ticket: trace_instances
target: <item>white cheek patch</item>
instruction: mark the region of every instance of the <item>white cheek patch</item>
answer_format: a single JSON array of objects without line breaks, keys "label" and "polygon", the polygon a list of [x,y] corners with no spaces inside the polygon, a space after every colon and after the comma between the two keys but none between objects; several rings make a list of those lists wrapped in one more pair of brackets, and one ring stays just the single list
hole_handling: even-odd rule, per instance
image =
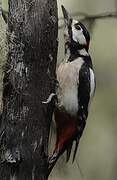
[{"label": "white cheek patch", "polygon": [[83,32],[82,28],[81,30],[77,30],[74,26],[74,24],[78,23],[78,21],[73,20],[72,25],[72,37],[75,42],[79,42],[79,44],[84,45],[86,44],[86,39],[83,33]]}]

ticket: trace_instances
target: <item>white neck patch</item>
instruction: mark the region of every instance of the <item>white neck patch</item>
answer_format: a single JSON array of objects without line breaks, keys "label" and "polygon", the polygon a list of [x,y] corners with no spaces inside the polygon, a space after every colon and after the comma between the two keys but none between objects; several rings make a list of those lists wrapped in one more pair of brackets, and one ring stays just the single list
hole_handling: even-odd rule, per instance
[{"label": "white neck patch", "polygon": [[89,56],[88,52],[84,49],[80,49],[82,50],[79,50],[79,54],[85,56]]},{"label": "white neck patch", "polygon": [[65,61],[67,62],[69,58],[71,53],[70,54],[70,49],[68,48],[66,53],[65,56]]}]

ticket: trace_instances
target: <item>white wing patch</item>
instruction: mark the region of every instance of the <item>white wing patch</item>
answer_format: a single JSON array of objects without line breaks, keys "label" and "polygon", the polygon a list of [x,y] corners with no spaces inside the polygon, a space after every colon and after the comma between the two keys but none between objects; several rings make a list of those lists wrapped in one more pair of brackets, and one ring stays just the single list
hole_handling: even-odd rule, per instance
[{"label": "white wing patch", "polygon": [[95,89],[95,78],[93,70],[90,68],[90,89],[91,87],[90,93],[90,97],[93,97]]}]

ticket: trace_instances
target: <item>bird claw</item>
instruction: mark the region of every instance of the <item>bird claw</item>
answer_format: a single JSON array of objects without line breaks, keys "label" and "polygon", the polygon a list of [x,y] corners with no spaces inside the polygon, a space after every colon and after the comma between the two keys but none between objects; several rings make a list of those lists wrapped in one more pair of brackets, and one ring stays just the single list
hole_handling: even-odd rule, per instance
[{"label": "bird claw", "polygon": [[56,97],[56,94],[55,93],[51,93],[46,101],[42,101],[43,104],[48,104],[52,101],[53,97]]},{"label": "bird claw", "polygon": [[53,156],[50,156],[48,160],[49,162],[49,164],[54,164],[52,163],[56,162],[58,156],[58,152],[55,152],[51,155]]},{"label": "bird claw", "polygon": [[55,152],[52,154],[53,155],[48,158],[48,177],[51,172],[53,168],[57,161],[58,157],[58,152]]}]

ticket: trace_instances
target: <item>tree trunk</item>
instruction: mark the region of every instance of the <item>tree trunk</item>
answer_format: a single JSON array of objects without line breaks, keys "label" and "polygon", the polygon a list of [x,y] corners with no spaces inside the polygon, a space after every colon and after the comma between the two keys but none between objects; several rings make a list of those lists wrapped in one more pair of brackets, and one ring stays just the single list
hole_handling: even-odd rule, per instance
[{"label": "tree trunk", "polygon": [[1,121],[0,140],[0,158],[1,162],[0,173],[0,180],[47,180],[48,152],[48,143],[49,129],[53,111],[54,103],[53,101],[48,104],[41,103],[49,97],[49,95],[55,91],[55,82],[51,80],[55,77],[55,73],[57,54],[57,33],[58,29],[57,24],[57,5],[56,0],[9,0],[8,30],[8,44],[9,46],[8,59],[6,64],[3,85],[3,109]]}]

